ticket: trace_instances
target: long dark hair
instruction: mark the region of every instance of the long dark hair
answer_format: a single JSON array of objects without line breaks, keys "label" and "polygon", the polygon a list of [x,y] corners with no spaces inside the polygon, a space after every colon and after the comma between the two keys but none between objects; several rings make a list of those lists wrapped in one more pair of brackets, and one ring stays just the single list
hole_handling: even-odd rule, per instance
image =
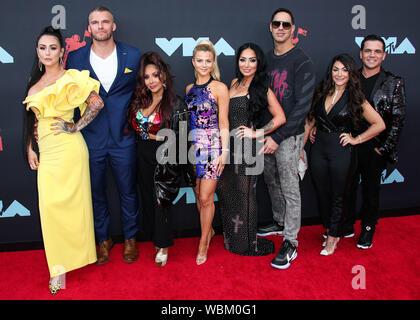
[{"label": "long dark hair", "polygon": [[241,82],[244,76],[242,74],[239,69],[239,60],[242,52],[248,48],[254,51],[257,59],[257,69],[248,90],[249,96],[249,121],[256,128],[260,127],[261,125],[263,110],[267,109],[268,104],[267,95],[269,84],[269,79],[267,71],[267,65],[264,53],[258,45],[253,43],[245,43],[237,50],[236,59],[236,75],[238,80],[236,83],[237,86]]},{"label": "long dark hair", "polygon": [[149,107],[153,101],[152,95],[145,84],[144,79],[144,75],[146,66],[152,64],[159,70],[159,77],[162,83],[164,83],[166,87],[163,93],[162,99],[157,107],[160,108],[164,127],[169,128],[172,120],[172,109],[177,99],[173,85],[173,77],[170,71],[170,67],[161,57],[158,53],[151,51],[144,53],[140,62],[140,67],[137,75],[138,83],[133,94],[128,110],[128,121],[131,129],[131,121],[132,117],[135,117],[138,110]]},{"label": "long dark hair", "polygon": [[[32,141],[33,150],[37,151],[37,145],[33,135],[34,130],[35,118],[35,114],[30,110],[26,111],[24,108],[24,119],[23,146],[25,155],[30,141]],[[45,72],[45,67],[41,64],[39,64],[39,59],[37,54],[35,50],[35,55],[32,68],[30,74],[25,92],[25,97],[27,96],[29,91],[31,87],[39,81]],[[56,37],[60,45],[60,49],[64,47],[64,42],[63,37],[59,29],[55,29],[51,26],[47,26],[42,30],[40,34],[37,38],[35,48],[36,48],[41,37],[45,35],[48,35]]]},{"label": "long dark hair", "polygon": [[335,85],[332,76],[332,70],[335,63],[337,61],[341,62],[345,67],[349,73],[349,80],[346,86],[346,90],[348,90],[348,109],[352,117],[354,127],[357,129],[362,118],[363,109],[362,106],[365,100],[360,81],[360,75],[356,64],[353,58],[347,54],[340,54],[334,57],[328,67],[326,75],[319,85],[315,90],[310,111],[308,115],[309,120],[313,119],[315,115],[315,108],[318,102],[326,96],[333,93],[335,89]]}]

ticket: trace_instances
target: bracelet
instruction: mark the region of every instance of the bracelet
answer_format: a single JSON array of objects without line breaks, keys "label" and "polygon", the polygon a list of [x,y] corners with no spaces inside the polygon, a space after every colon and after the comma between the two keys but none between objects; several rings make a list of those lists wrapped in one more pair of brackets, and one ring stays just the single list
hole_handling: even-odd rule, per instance
[{"label": "bracelet", "polygon": [[222,148],[221,151],[223,152],[224,151],[228,152],[231,150],[227,148]]},{"label": "bracelet", "polygon": [[359,144],[363,143],[362,142],[360,135],[358,135],[359,140]]}]

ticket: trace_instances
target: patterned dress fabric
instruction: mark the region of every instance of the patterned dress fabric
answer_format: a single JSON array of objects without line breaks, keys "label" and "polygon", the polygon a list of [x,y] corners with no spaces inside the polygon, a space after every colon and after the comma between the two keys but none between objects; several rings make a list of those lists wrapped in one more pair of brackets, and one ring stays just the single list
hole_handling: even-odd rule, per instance
[{"label": "patterned dress fabric", "polygon": [[198,179],[219,179],[217,172],[217,160],[221,153],[221,144],[219,127],[218,122],[218,106],[216,101],[210,90],[209,85],[212,80],[211,78],[207,83],[200,85],[194,84],[187,94],[185,99],[190,117],[190,126],[195,153],[195,166]]},{"label": "patterned dress fabric", "polygon": [[159,130],[161,126],[161,112],[155,112],[147,117],[143,115],[140,109],[136,112],[136,116],[131,118],[131,123],[134,129],[139,132],[139,137],[143,140],[147,140],[149,139],[148,135],[151,134],[156,135]]},{"label": "patterned dress fabric", "polygon": [[[220,179],[216,190],[219,200],[219,204],[222,220],[225,248],[233,253],[250,256],[260,256],[270,254],[274,252],[274,244],[270,240],[262,238],[257,238],[257,225],[258,219],[257,212],[256,191],[257,175],[247,175],[246,169],[253,166],[246,163],[246,152],[252,152],[254,156],[256,152],[255,139],[245,141],[231,135],[230,148],[230,162],[225,167]],[[242,125],[250,126],[248,118],[248,109],[249,99],[245,96],[231,98],[229,108],[229,123],[231,132],[235,129]],[[234,160],[242,159],[241,163],[235,164]]]}]

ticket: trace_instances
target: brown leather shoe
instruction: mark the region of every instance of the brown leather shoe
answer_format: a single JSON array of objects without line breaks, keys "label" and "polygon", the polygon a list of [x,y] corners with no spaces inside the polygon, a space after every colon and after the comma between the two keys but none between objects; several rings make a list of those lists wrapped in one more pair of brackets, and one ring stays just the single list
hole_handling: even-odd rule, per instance
[{"label": "brown leather shoe", "polygon": [[96,264],[101,265],[105,263],[109,260],[109,252],[112,248],[114,244],[111,238],[109,240],[101,242],[99,242],[99,248],[97,254],[97,260]]},{"label": "brown leather shoe", "polygon": [[136,261],[138,257],[138,251],[136,243],[136,239],[125,239],[124,244],[124,249],[123,258],[124,262],[128,263],[132,263]]}]

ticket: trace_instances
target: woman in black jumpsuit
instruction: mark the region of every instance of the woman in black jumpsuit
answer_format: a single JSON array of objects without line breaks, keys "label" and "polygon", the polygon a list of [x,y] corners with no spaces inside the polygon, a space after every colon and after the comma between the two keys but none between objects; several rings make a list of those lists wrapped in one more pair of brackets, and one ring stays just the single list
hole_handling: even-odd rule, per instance
[{"label": "woman in black jumpsuit", "polygon": [[[381,117],[366,100],[362,92],[359,77],[359,72],[353,59],[348,54],[342,54],[333,58],[325,78],[315,91],[312,106],[308,116],[305,131],[305,143],[312,128],[316,126],[316,138],[311,149],[310,158],[311,173],[317,194],[319,210],[324,226],[327,230],[327,235],[326,247],[321,251],[321,255],[331,255],[334,251],[341,235],[341,226],[346,210],[346,193],[349,186],[349,182],[355,167],[355,155],[352,146],[366,141],[374,137],[386,128]],[[351,134],[363,118],[370,124],[368,129],[354,138]]]},{"label": "woman in black jumpsuit", "polygon": [[[191,163],[183,164],[179,161],[180,155],[176,153],[179,149],[174,145],[179,143],[179,130],[187,130],[188,118],[188,112],[184,103],[175,93],[169,65],[155,52],[146,52],[141,59],[138,74],[138,84],[133,94],[128,113],[128,121],[132,129],[136,132],[137,166],[137,182],[140,188],[143,220],[141,224],[146,235],[151,236],[156,249],[155,264],[160,267],[166,266],[169,247],[173,245],[173,239],[170,206],[177,195],[181,184],[182,175],[187,185],[195,185],[195,177]],[[168,156],[173,157],[172,150],[175,154],[175,163],[161,163],[158,159],[165,157],[165,150],[168,150]],[[166,139],[161,129],[173,130],[175,139]],[[184,132],[184,137],[188,137],[188,132]],[[170,143],[175,148],[170,148]],[[184,127],[180,124],[184,121]]]}]

